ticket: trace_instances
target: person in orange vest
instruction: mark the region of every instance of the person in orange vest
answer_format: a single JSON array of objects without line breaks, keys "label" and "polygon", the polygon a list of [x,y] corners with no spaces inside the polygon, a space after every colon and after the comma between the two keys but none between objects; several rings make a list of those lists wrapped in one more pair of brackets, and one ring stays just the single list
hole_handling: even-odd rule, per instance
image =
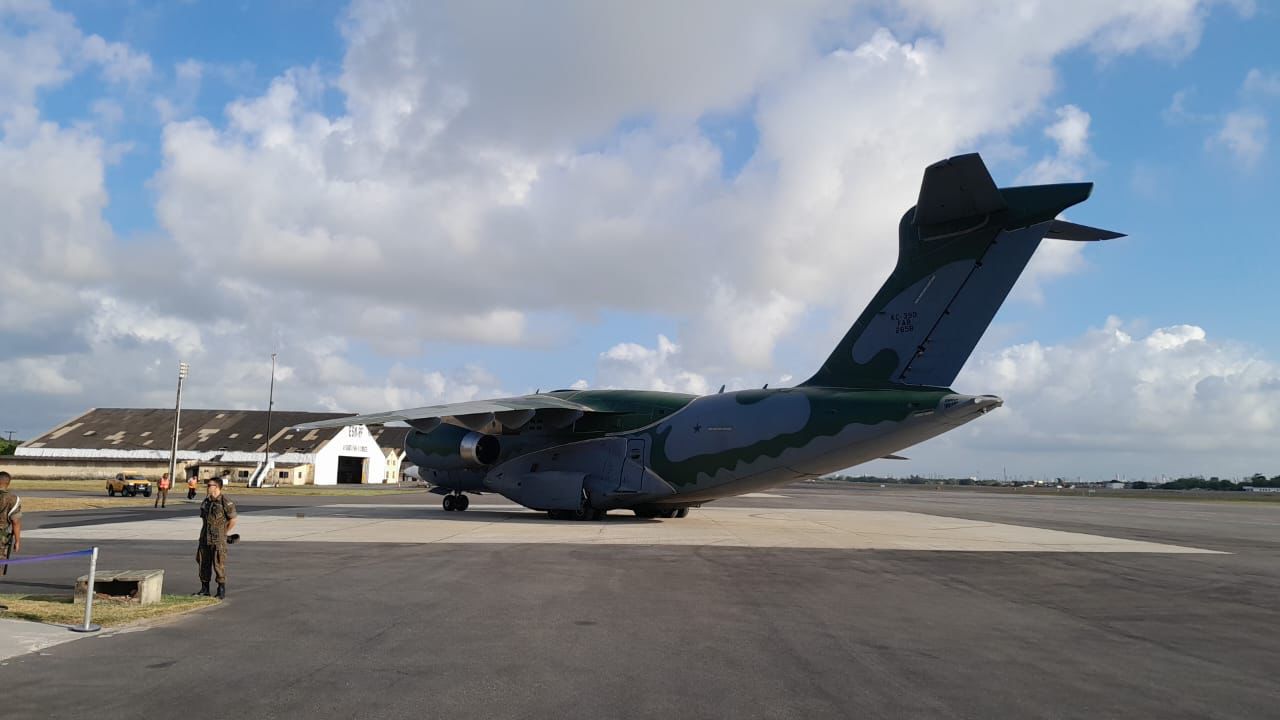
[{"label": "person in orange vest", "polygon": [[190,500],[194,499],[196,495],[198,484],[198,478],[196,474],[193,474],[188,478],[187,485],[188,490],[187,495],[187,499]]},{"label": "person in orange vest", "polygon": [[158,484],[158,490],[156,499],[153,507],[162,508],[165,506],[165,502],[167,498],[167,494],[171,486],[171,481],[169,473],[164,472]]}]

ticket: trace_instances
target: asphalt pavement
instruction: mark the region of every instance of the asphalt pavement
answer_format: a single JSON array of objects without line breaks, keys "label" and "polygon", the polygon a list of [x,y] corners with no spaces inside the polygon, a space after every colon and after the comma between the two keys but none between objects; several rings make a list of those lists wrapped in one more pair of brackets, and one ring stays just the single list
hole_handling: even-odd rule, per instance
[{"label": "asphalt pavement", "polygon": [[[596,545],[575,535],[570,541],[450,542],[242,542],[232,548],[227,601],[213,609],[151,626],[57,645],[0,663],[6,717],[119,717],[386,718],[819,717],[1269,718],[1280,703],[1280,508],[1270,504],[1033,497],[956,492],[794,486],[756,497],[717,503],[777,528],[779,512],[840,511],[908,513],[1205,550],[1215,553],[836,549],[643,542],[647,526],[669,532],[683,520],[634,521],[620,513],[604,525],[642,534],[636,543]],[[449,516],[425,493],[360,497],[256,497],[234,493],[244,514],[309,515],[339,504],[346,520],[376,522],[391,504],[405,507],[400,516],[437,524]],[[105,539],[96,538],[106,565],[166,569],[166,592],[195,590],[194,540]],[[181,522],[195,507],[173,503],[166,509],[137,508],[27,514],[28,530],[118,527],[121,537],[158,518]],[[57,593],[84,570],[47,564],[16,567],[0,583],[0,592]],[[84,541],[31,535],[24,554],[50,553],[84,547]]]}]

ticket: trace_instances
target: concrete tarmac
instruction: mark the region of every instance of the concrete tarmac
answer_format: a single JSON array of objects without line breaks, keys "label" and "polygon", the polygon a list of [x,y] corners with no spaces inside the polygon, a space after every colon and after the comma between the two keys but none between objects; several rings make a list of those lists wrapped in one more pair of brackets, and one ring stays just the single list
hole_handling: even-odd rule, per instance
[{"label": "concrete tarmac", "polygon": [[[472,499],[506,521],[480,521],[497,540],[432,542],[389,534],[386,541],[248,540],[232,548],[227,601],[214,609],[144,629],[60,644],[0,665],[7,714],[20,717],[138,717],[569,717],[1125,717],[1275,717],[1280,688],[1280,508],[1268,504],[1027,497],[960,492],[797,486],[707,506],[683,520],[635,521],[623,513],[595,526],[596,532],[654,533],[654,543],[596,545],[556,522],[529,519],[485,497]],[[150,535],[156,523],[185,529],[193,506],[28,514],[24,555],[101,546],[104,567],[165,568],[168,593],[195,590],[194,540]],[[820,534],[889,534],[889,541],[941,533],[963,519],[983,537],[1009,532],[1032,543],[1080,535],[1082,545],[1010,552],[966,546],[919,549],[789,547],[760,541],[737,545],[659,542],[659,536],[733,520],[735,534],[764,538],[780,516]],[[434,496],[259,498],[237,491],[246,528],[297,517],[344,521],[333,531],[350,533],[362,523],[475,524],[465,513],[442,513]],[[82,568],[29,565],[12,568],[0,591],[46,593],[66,588]],[[1099,542],[1123,549],[1089,553]]]}]

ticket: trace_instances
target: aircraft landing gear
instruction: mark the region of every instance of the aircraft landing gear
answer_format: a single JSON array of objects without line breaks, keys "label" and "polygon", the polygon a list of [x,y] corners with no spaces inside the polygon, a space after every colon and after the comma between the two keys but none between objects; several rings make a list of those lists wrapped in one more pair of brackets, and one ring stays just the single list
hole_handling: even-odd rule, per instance
[{"label": "aircraft landing gear", "polygon": [[465,511],[469,505],[469,498],[464,494],[451,494],[444,496],[442,503],[444,511]]}]

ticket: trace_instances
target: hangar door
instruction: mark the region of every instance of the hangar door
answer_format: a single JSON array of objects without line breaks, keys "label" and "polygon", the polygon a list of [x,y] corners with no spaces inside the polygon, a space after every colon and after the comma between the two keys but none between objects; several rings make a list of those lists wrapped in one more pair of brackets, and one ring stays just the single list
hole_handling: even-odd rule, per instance
[{"label": "hangar door", "polygon": [[364,470],[366,459],[362,457],[344,456],[339,456],[337,467],[337,476],[336,481],[340,484],[361,484],[364,480]]}]

